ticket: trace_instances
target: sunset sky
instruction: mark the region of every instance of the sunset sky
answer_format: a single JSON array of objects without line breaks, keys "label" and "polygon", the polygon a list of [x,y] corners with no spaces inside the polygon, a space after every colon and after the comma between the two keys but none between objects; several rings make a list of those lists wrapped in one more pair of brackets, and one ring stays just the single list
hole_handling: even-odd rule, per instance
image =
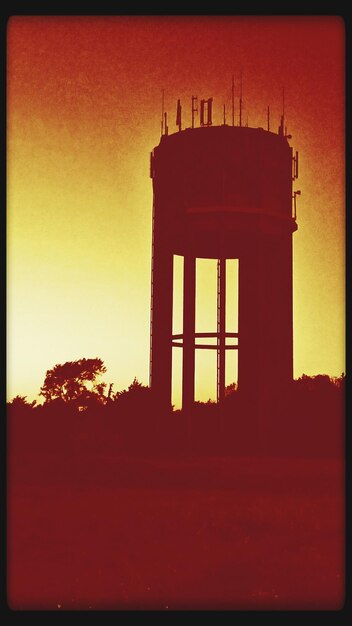
[{"label": "sunset sky", "polygon": [[[160,138],[161,93],[164,88],[170,133],[175,131],[176,100],[181,97],[185,126],[191,125],[191,96],[214,97],[214,123],[222,124],[222,107],[225,102],[230,120],[232,73],[237,87],[241,69],[243,74],[244,119],[252,126],[266,126],[266,109],[270,104],[272,127],[278,128],[284,85],[286,117],[291,146],[300,153],[299,178],[294,187],[302,192],[297,205],[298,232],[294,234],[294,375],[325,373],[338,377],[345,369],[345,306],[344,71],[344,23],[339,17],[53,17],[12,17],[8,24],[7,157],[8,168],[7,203],[8,399],[20,394],[36,400],[47,369],[71,359],[101,357],[107,366],[106,383],[114,382],[114,391],[127,387],[135,377],[148,385],[151,251],[152,187],[149,175],[149,154]],[[197,399],[205,400],[215,395],[215,361],[196,383]]]}]

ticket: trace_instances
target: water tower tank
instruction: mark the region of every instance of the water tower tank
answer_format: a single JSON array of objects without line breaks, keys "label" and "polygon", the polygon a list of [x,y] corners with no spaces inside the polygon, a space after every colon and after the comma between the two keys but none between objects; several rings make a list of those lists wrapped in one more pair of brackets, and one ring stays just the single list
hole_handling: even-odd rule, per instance
[{"label": "water tower tank", "polygon": [[[253,394],[254,389],[267,393],[292,379],[293,370],[292,287],[292,234],[297,228],[295,217],[292,213],[292,181],[296,173],[297,156],[293,158],[292,150],[284,133],[275,133],[256,128],[223,125],[194,128],[163,136],[151,156],[151,175],[153,183],[153,237],[151,347],[151,385],[163,405],[169,405],[171,400],[172,346],[179,346],[183,351],[183,407],[191,405],[194,399],[194,376],[196,340],[195,327],[196,258],[218,259],[218,327],[202,334],[216,337],[218,360],[218,400],[225,395],[225,353],[229,336],[225,327],[226,305],[226,259],[238,259],[239,277],[238,364],[238,390],[243,394]],[[175,254],[184,256],[183,333],[172,337],[173,258]]]}]

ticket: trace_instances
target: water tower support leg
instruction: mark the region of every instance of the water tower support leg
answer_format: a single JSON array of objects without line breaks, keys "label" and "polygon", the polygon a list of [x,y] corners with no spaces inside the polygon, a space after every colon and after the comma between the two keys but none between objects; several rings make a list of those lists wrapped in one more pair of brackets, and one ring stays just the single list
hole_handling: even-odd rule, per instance
[{"label": "water tower support leg", "polygon": [[195,361],[195,294],[196,272],[196,258],[185,254],[184,261],[184,282],[183,305],[183,359],[182,382],[182,408],[188,410],[193,405],[194,399]]},{"label": "water tower support leg", "polygon": [[224,399],[225,395],[225,342],[226,306],[226,259],[219,259],[217,267],[217,331],[218,335],[217,340],[217,401],[220,402]]}]

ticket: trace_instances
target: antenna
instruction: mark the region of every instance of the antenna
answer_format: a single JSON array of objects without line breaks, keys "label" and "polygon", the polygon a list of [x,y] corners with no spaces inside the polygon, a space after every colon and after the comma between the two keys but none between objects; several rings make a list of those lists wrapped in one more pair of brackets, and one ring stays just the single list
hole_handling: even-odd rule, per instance
[{"label": "antenna", "polygon": [[282,114],[282,124],[281,122],[282,128],[282,133],[286,139],[287,137],[289,140],[292,136],[293,135],[289,135],[287,131],[287,126],[285,123],[285,89],[283,85],[282,96],[282,107],[283,105]]},{"label": "antenna", "polygon": [[225,104],[223,104],[223,124],[226,125],[226,111]]},{"label": "antenna", "polygon": [[267,130],[270,131],[270,109],[268,105],[267,110]]},{"label": "antenna", "polygon": [[182,129],[182,109],[180,99],[178,99],[177,104],[176,124],[179,128],[179,131],[183,130]]},{"label": "antenna", "polygon": [[203,126],[204,126],[204,115],[205,101],[203,98],[200,103],[200,125]]},{"label": "antenna", "polygon": [[282,113],[280,123],[280,125],[278,129],[278,134],[282,136],[287,136],[287,127],[285,127],[285,90],[283,85],[282,90]]},{"label": "antenna", "polygon": [[208,102],[207,110],[208,116],[207,125],[212,125],[212,108],[213,98],[209,98],[207,102]]},{"label": "antenna", "polygon": [[234,126],[235,125],[234,120],[234,75],[232,75],[232,126]]},{"label": "antenna", "polygon": [[192,128],[194,128],[194,114],[197,113],[198,113],[197,98],[197,96],[192,96]]},{"label": "antenna", "polygon": [[[296,155],[292,157],[293,165],[292,181],[293,181],[298,178],[298,152],[296,149],[295,154]],[[289,135],[288,137],[290,137]]]},{"label": "antenna", "polygon": [[162,89],[162,105],[161,122],[161,136],[163,135],[164,127],[164,89]]},{"label": "antenna", "polygon": [[239,125],[241,128],[242,124],[242,71],[241,69],[240,78],[240,92],[239,111]]},{"label": "antenna", "polygon": [[168,133],[167,116],[167,112],[164,112],[164,122],[165,134],[167,137]]},{"label": "antenna", "polygon": [[293,192],[294,207],[294,213],[293,217],[295,221],[297,217],[297,206],[296,197],[301,195],[301,191],[299,190]]},{"label": "antenna", "polygon": [[[211,126],[212,124],[212,106],[213,98],[209,98],[208,100],[202,99],[200,103],[200,125],[203,126]],[[205,111],[206,113],[206,120],[205,117]]]}]

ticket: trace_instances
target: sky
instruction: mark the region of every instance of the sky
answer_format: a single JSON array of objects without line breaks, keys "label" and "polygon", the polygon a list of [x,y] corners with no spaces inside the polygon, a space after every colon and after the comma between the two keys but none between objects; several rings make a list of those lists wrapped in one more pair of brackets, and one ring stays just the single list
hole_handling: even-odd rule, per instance
[{"label": "sky", "polygon": [[[298,230],[294,235],[294,375],[325,373],[336,377],[345,371],[345,66],[345,36],[343,19],[335,17],[100,16],[67,17],[15,16],[8,21],[7,46],[7,398],[20,394],[36,400],[47,370],[59,363],[82,358],[101,357],[108,368],[103,380],[114,383],[114,391],[125,389],[135,377],[145,385],[149,380],[150,283],[151,268],[152,186],[149,174],[150,152],[160,141],[161,93],[164,88],[170,133],[175,132],[176,100],[182,100],[184,126],[191,125],[191,95],[214,99],[213,123],[221,125],[224,103],[230,116],[232,74],[235,78],[236,106],[241,69],[243,73],[244,120],[251,126],[266,126],[266,110],[270,104],[272,126],[277,128],[282,108],[282,89],[285,88],[285,113],[292,148],[299,151],[299,178],[294,188],[302,191],[297,201]],[[205,400],[215,396],[215,351],[201,351],[203,356],[196,373],[196,399]],[[214,288],[215,266],[209,261],[199,262],[199,306],[206,321],[212,317],[208,283]],[[180,404],[176,378],[172,402]],[[180,274],[180,259],[175,259],[175,273]],[[175,372],[179,366],[180,355],[175,356]]]}]

